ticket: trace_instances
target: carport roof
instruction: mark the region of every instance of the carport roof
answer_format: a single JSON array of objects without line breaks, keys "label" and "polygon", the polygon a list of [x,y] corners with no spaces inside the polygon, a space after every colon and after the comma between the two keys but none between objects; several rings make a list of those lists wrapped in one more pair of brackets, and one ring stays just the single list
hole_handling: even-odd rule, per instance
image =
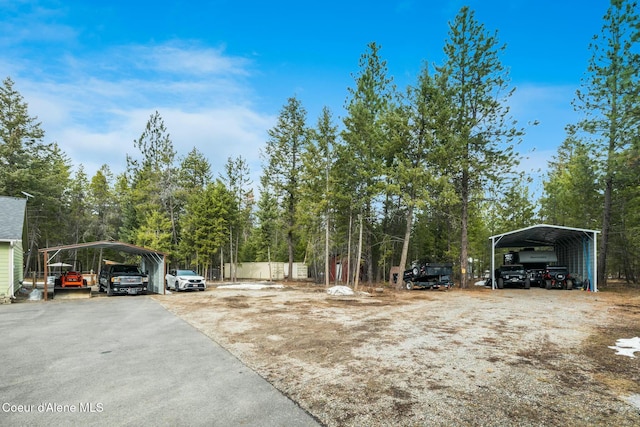
[{"label": "carport roof", "polygon": [[39,249],[39,252],[50,252],[66,250],[81,249],[91,248],[104,249],[111,249],[139,255],[146,255],[155,254],[165,256],[165,253],[150,249],[122,242],[114,241],[98,241],[96,242],[92,242],[61,246]]},{"label": "carport roof", "polygon": [[489,237],[494,243],[496,248],[525,247],[555,246],[556,244],[579,239],[583,236],[593,235],[600,231],[553,225],[540,224],[501,234]]}]

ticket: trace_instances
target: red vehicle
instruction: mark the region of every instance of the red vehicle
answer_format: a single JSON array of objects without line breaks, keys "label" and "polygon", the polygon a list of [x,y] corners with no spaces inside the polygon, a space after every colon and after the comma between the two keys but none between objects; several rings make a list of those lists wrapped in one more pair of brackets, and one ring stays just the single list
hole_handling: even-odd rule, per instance
[{"label": "red vehicle", "polygon": [[83,277],[80,272],[72,271],[68,271],[62,273],[59,279],[60,281],[60,287],[64,288],[69,287],[87,287],[87,281]]},{"label": "red vehicle", "polygon": [[542,275],[542,279],[545,284],[546,289],[558,288],[561,289],[569,290],[573,289],[573,278],[569,273],[567,267],[561,266],[547,266]]}]

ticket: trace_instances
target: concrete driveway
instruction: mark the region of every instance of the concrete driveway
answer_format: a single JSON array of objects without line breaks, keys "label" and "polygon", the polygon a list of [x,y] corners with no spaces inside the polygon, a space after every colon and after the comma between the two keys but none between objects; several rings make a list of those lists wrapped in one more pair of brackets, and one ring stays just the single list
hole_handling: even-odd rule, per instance
[{"label": "concrete driveway", "polygon": [[60,426],[81,425],[121,426],[125,425],[210,426],[314,426],[318,424],[312,417],[220,346],[146,296],[117,297],[45,302],[27,302],[0,306],[0,425]]}]

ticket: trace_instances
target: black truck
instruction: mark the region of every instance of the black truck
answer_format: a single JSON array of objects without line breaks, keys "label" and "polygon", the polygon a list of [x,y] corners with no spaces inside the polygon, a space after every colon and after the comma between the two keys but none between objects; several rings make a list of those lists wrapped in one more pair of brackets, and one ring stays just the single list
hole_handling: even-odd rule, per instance
[{"label": "black truck", "polygon": [[448,289],[454,286],[452,279],[453,269],[453,263],[434,263],[414,261],[410,269],[404,270],[403,279],[407,290],[411,290],[415,288],[420,288],[437,289],[441,288]]},{"label": "black truck", "polygon": [[131,295],[146,294],[148,289],[149,279],[148,275],[142,272],[138,266],[125,264],[110,264],[103,267],[99,274],[99,292],[107,292],[107,296],[111,296],[117,294],[127,294]]}]

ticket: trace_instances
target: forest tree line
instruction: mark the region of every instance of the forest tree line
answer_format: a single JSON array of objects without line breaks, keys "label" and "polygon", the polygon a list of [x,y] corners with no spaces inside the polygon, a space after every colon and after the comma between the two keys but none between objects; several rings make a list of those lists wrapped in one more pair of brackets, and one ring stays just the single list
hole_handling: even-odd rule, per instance
[{"label": "forest tree line", "polygon": [[504,48],[496,31],[488,31],[469,8],[463,7],[449,26],[442,64],[425,63],[415,82],[402,90],[396,87],[377,43],[368,44],[347,94],[344,116],[339,122],[326,106],[315,122],[310,120],[300,98],[287,98],[261,150],[262,168],[259,183],[252,183],[248,162],[241,156],[228,158],[223,171],[213,171],[207,158],[195,146],[189,153],[177,153],[160,112],[154,112],[133,145],[133,154],[127,154],[125,172],[115,175],[107,164],[88,177],[81,164],[74,167],[57,143],[45,143],[45,132],[8,76],[0,88],[0,195],[23,197],[24,192],[34,196],[27,202],[26,270],[39,271],[38,248],[104,240],[122,241],[167,253],[171,265],[206,272],[226,262],[305,261],[316,278],[327,274],[329,261],[334,258],[349,266],[349,281],[379,282],[387,280],[391,266],[405,266],[414,259],[455,262],[462,287],[466,287],[470,273],[479,274],[490,266],[489,236],[541,223],[600,230],[599,285],[605,285],[607,275],[621,276],[636,284],[640,273],[639,99],[640,81],[640,23],[633,1],[612,0],[603,20],[602,33],[592,39],[590,60],[574,101],[574,108],[581,113],[581,122],[567,124],[567,136],[549,162],[541,199],[532,200],[529,177],[517,168],[522,158],[517,148],[526,131],[509,113],[509,99],[513,92],[507,67],[499,61]]}]

